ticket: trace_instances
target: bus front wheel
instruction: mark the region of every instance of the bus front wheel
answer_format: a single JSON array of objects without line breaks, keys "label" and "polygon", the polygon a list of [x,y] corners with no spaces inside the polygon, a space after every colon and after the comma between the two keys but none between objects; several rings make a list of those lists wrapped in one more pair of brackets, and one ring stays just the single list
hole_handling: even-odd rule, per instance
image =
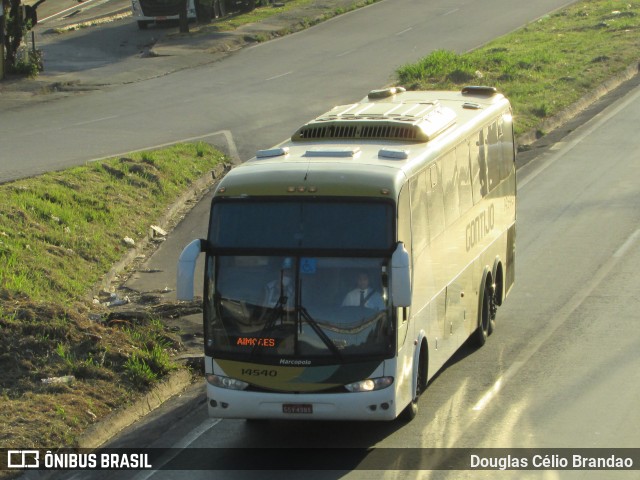
[{"label": "bus front wheel", "polygon": [[426,358],[425,352],[426,350],[426,345],[423,345],[420,352],[417,370],[416,389],[414,397],[406,408],[401,412],[400,417],[402,421],[407,422],[411,421],[416,417],[418,410],[418,401],[420,396],[426,388],[427,381]]}]

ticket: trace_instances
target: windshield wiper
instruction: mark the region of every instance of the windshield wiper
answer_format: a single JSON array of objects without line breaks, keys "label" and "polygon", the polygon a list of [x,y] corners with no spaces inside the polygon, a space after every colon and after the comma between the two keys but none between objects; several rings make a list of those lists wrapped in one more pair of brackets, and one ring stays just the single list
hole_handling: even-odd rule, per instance
[{"label": "windshield wiper", "polygon": [[301,316],[312,328],[318,336],[322,341],[337,358],[341,360],[342,356],[336,345],[332,341],[326,334],[322,329],[317,322],[308,312],[302,305],[299,309]]},{"label": "windshield wiper", "polygon": [[[276,304],[271,311],[262,329],[258,338],[264,338],[267,333],[271,332],[275,325],[277,320],[281,318],[285,312],[284,306],[286,305],[288,297],[281,294]],[[250,354],[250,359],[254,356],[259,346],[261,346],[260,342],[256,341],[255,345],[254,345]]]}]

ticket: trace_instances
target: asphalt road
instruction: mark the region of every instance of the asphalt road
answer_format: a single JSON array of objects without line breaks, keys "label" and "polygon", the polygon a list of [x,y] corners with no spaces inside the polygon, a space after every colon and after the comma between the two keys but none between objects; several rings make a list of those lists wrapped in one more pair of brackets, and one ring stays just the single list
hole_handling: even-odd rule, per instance
[{"label": "asphalt road", "polygon": [[[519,170],[517,281],[513,292],[498,312],[498,328],[481,350],[464,347],[430,384],[420,400],[418,416],[409,424],[395,423],[307,422],[276,422],[250,423],[240,420],[208,419],[202,387],[196,387],[116,438],[110,447],[207,448],[201,454],[215,459],[221,448],[245,448],[246,456],[228,471],[189,471],[157,470],[121,474],[126,479],[222,478],[227,479],[263,478],[352,479],[370,478],[505,479],[636,479],[638,471],[432,471],[390,470],[292,471],[251,472],[253,448],[281,448],[294,457],[296,447],[401,449],[420,456],[419,448],[569,448],[636,448],[640,445],[638,400],[640,380],[640,332],[637,326],[640,283],[640,197],[638,184],[640,147],[635,135],[640,116],[640,86],[636,88]],[[102,478],[95,472],[90,475],[78,472],[73,478]]]},{"label": "asphalt road", "polygon": [[[286,138],[298,125],[335,105],[359,100],[370,90],[388,84],[395,67],[414,61],[439,48],[466,51],[569,3],[565,0],[515,1],[511,0],[457,1],[387,0],[336,18],[300,33],[242,50],[220,62],[166,75],[166,63],[177,61],[176,56],[140,58],[131,54],[141,46],[131,37],[137,29],[131,19],[96,29],[91,28],[68,34],[49,46],[49,55],[58,55],[57,68],[62,78],[91,78],[96,84],[135,81],[130,72],[154,79],[132,84],[121,84],[47,103],[0,110],[0,123],[3,127],[0,182],[176,141],[200,138],[228,149],[228,141],[218,132],[229,132],[240,159],[250,158],[257,149],[270,146]],[[77,58],[86,61],[90,69],[80,72]],[[66,56],[55,53],[63,48]]]},{"label": "asphalt road", "polygon": [[[202,404],[176,420],[167,410],[154,417],[165,422],[159,431],[152,422],[140,425],[119,439],[135,447],[150,441],[156,446],[215,447],[297,447],[306,446],[361,447],[637,447],[639,366],[637,317],[640,257],[637,124],[640,119],[640,93],[636,90],[519,171],[517,285],[498,315],[498,329],[481,350],[463,349],[430,385],[421,399],[419,416],[408,425],[382,424],[268,422],[254,426],[242,421],[208,419]],[[422,56],[435,48],[470,49],[565,2],[467,2],[389,0],[293,36],[239,52],[222,62],[131,85],[126,85],[0,113],[3,134],[0,164],[3,180],[186,138],[203,137],[214,142],[232,140],[240,159],[248,158],[256,148],[282,141],[298,124],[333,105],[362,97],[369,89],[386,84],[394,67]],[[305,478],[603,478],[602,472],[537,472],[529,477],[525,472],[354,472],[304,472]],[[121,474],[120,478],[247,478],[245,472],[160,472]],[[196,210],[174,236],[199,237],[204,226],[200,210]],[[260,473],[260,478],[300,478],[279,472]],[[166,252],[167,279],[178,255]],[[635,474],[607,472],[606,478],[637,478]],[[195,390],[193,405],[198,405],[199,393]]]}]

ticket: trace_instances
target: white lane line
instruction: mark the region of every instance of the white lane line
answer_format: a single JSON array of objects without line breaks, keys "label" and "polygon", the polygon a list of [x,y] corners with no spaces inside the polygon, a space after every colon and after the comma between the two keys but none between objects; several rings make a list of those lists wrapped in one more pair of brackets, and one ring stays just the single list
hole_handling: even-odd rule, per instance
[{"label": "white lane line", "polygon": [[86,163],[90,163],[104,160],[115,157],[124,156],[133,153],[168,147],[180,143],[186,143],[204,139],[204,138],[221,135],[225,138],[229,151],[229,155],[235,164],[242,163],[234,140],[231,131],[227,130],[220,130],[222,131],[213,132],[202,135],[180,139],[174,141],[156,145],[154,145],[139,149],[126,151],[127,152],[116,153],[101,157],[88,160]]},{"label": "white lane line", "polygon": [[348,55],[354,52],[355,50],[352,49],[344,52],[337,55],[335,56],[338,58]]},{"label": "white lane line", "polygon": [[41,24],[46,21],[50,19],[54,18],[72,10],[80,10],[84,9],[88,4],[96,0],[87,0],[80,5],[73,6],[44,18],[40,19],[38,19],[38,23]]},{"label": "white lane line", "polygon": [[617,264],[625,253],[640,237],[640,228],[627,238],[613,255],[605,262],[588,283],[575,293],[571,298],[558,312],[551,320],[548,326],[544,328],[544,333],[533,339],[505,372],[487,391],[476,403],[472,410],[479,411],[484,409],[498,393],[508,380],[518,374],[522,367],[526,365],[530,359],[555,333],[564,323],[582,304],[600,284]]},{"label": "white lane line", "polygon": [[182,449],[187,448],[199,438],[220,422],[223,420],[220,418],[207,418],[202,424],[195,428],[179,441],[175,444],[173,448],[177,448]]},{"label": "white lane line", "polygon": [[523,188],[547,168],[574,148],[581,142],[608,121],[629,105],[640,98],[640,88],[635,93],[627,97],[613,108],[605,110],[597,115],[590,121],[585,124],[585,129],[581,131],[576,130],[578,133],[571,141],[563,142],[561,147],[557,150],[552,147],[550,150],[554,152],[546,159],[542,158],[541,161],[532,162],[522,167],[519,171],[526,172],[532,170],[523,181],[518,181],[518,189]]},{"label": "white lane line", "polygon": [[153,466],[154,470],[144,471],[135,476],[132,480],[146,480],[153,476],[158,471],[177,456],[180,452],[180,450],[188,448],[190,445],[216,425],[223,420],[219,418],[208,418],[201,424],[190,432],[172,447],[174,453],[165,459],[159,464],[154,464]]},{"label": "white lane line", "polygon": [[640,228],[631,235],[613,255],[614,258],[619,258],[625,255],[626,253],[637,240],[640,235]]},{"label": "white lane line", "polygon": [[101,117],[103,118],[93,119],[88,121],[80,122],[70,125],[71,127],[75,127],[99,122],[116,118],[120,117],[117,115],[111,115],[113,116]]},{"label": "white lane line", "polygon": [[291,71],[271,77],[266,79],[265,81],[269,81],[284,77],[285,76],[289,75],[293,73],[293,71]]},{"label": "white lane line", "polygon": [[403,34],[408,32],[412,30],[413,28],[414,27],[410,27],[406,29],[399,32],[394,35],[398,36],[403,35]]}]

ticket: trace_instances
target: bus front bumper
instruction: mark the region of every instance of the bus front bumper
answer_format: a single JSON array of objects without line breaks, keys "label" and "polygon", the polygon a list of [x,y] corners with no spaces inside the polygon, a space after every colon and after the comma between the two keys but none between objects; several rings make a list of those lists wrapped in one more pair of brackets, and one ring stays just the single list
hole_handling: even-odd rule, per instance
[{"label": "bus front bumper", "polygon": [[367,421],[393,420],[401,412],[394,400],[394,386],[375,391],[352,393],[323,393],[303,394],[242,391],[226,389],[207,384],[208,412],[211,417],[222,418],[271,419],[320,420],[358,420]]}]

